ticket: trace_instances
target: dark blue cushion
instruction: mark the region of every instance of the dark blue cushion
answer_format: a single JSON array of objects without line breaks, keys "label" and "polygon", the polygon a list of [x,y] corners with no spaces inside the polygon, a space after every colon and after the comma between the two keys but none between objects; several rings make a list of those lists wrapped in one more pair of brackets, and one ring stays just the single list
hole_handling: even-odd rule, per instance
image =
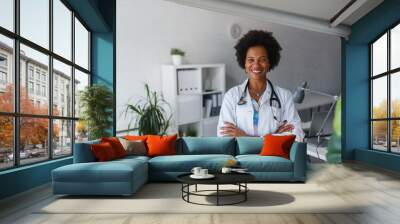
[{"label": "dark blue cushion", "polygon": [[219,154],[234,155],[235,151],[235,143],[234,138],[228,137],[183,137],[180,143],[181,145],[181,153],[188,155],[211,154]]},{"label": "dark blue cushion", "polygon": [[91,150],[91,145],[94,144],[99,144],[100,142],[100,140],[92,140],[94,141],[90,141],[79,143],[75,143],[74,147],[73,160],[74,163],[80,163],[91,162],[95,162],[96,160]]}]

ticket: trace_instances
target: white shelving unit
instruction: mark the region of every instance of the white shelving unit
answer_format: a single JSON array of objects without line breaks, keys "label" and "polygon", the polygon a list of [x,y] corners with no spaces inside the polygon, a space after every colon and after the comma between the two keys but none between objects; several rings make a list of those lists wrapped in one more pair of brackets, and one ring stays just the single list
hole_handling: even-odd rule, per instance
[{"label": "white shelving unit", "polygon": [[226,91],[225,82],[225,64],[189,64],[180,66],[168,65],[162,65],[162,91],[165,99],[171,106],[173,113],[169,133],[179,133],[180,136],[216,136],[219,111],[218,107],[222,104],[223,95]]}]

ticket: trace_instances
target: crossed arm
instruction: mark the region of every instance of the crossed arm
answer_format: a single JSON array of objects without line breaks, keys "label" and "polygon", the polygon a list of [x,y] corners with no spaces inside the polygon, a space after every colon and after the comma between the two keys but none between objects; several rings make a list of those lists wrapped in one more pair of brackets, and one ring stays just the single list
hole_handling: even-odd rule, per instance
[{"label": "crossed arm", "polygon": [[[228,122],[224,122],[224,127],[223,125],[220,129],[220,133],[224,136],[238,137],[241,136],[252,136],[248,134],[244,132],[244,131],[237,127],[232,123]],[[287,121],[284,121],[282,125],[279,127],[275,133],[279,133],[291,131],[295,128],[294,127],[292,124],[288,124]]]}]

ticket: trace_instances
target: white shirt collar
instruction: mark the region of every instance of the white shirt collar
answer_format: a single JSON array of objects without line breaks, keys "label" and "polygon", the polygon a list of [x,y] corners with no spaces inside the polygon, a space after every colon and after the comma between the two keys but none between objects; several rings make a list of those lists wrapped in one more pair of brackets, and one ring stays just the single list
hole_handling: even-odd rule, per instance
[{"label": "white shirt collar", "polygon": [[[270,97],[272,91],[271,90],[270,84],[268,82],[268,78],[266,81],[266,88],[262,95],[261,94],[260,101],[261,102],[260,105],[261,105],[268,101]],[[249,80],[248,78],[241,84],[240,85],[241,93],[243,94],[244,91],[246,90],[246,94],[245,100],[251,100],[251,97],[248,91],[248,88],[247,90],[244,88],[246,88],[246,85]]]}]

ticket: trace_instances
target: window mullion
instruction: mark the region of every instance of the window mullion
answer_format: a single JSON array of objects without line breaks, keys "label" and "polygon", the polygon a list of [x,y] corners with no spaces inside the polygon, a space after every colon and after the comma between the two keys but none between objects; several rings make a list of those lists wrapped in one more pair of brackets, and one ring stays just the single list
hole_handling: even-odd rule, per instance
[{"label": "window mullion", "polygon": [[[31,119],[35,122],[46,119],[47,129],[47,134],[43,141],[47,138],[48,145],[44,149],[49,156],[40,158],[51,160],[55,158],[54,150],[58,148],[53,145],[54,132],[57,128],[54,124],[61,120],[61,125],[64,130],[67,125],[67,131],[70,136],[71,150],[73,155],[75,139],[75,132],[76,122],[79,118],[75,114],[75,107],[76,101],[75,96],[76,88],[75,86],[76,72],[82,72],[89,75],[89,87],[93,82],[91,74],[92,70],[91,51],[91,33],[86,25],[79,20],[79,16],[74,12],[69,4],[63,0],[58,0],[67,7],[70,11],[68,20],[71,24],[71,49],[67,50],[71,52],[71,58],[64,57],[62,53],[58,54],[54,52],[54,44],[58,46],[54,39],[55,20],[58,16],[54,10],[58,9],[58,3],[53,0],[47,0],[49,8],[48,13],[49,18],[48,29],[48,48],[42,46],[25,36],[21,36],[21,12],[21,3],[24,10],[25,4],[22,0],[13,0],[13,30],[0,27],[0,33],[5,36],[12,39],[13,49],[12,62],[9,74],[14,79],[10,82],[14,84],[13,93],[13,111],[0,112],[0,116],[8,116],[12,118],[13,126],[12,130],[13,160],[13,168],[43,162],[42,160],[35,162],[26,159],[23,153],[31,147],[35,143],[27,143],[25,148],[24,148],[25,140],[21,138],[21,132],[25,133],[23,125],[24,119],[27,120]],[[70,91],[67,95],[67,104],[71,104],[68,115],[60,114],[55,114],[53,89],[55,88],[54,78],[58,60],[68,66],[71,72],[71,76],[68,82],[71,87],[66,90]],[[45,72],[42,68],[40,79],[40,88],[35,89],[33,93],[29,93],[29,70],[28,66],[24,67],[25,61],[24,51],[25,47],[48,56],[47,80],[45,80]],[[88,69],[76,64],[75,55],[76,55],[75,48],[76,42],[75,38],[76,30],[75,19],[77,19],[83,26],[88,34]],[[26,88],[27,94],[32,94],[28,100],[44,100],[47,95],[48,106],[47,113],[37,112],[34,110],[24,110],[24,101],[25,97],[21,97]],[[43,68],[47,62],[41,62]],[[31,56],[33,62],[36,56]],[[20,114],[23,109],[24,114]],[[61,131],[60,135],[64,136]],[[39,153],[43,153],[40,149]],[[60,140],[63,144],[65,142]]]},{"label": "window mullion", "polygon": [[373,120],[372,122],[373,116],[373,78],[372,80],[373,72],[373,48],[371,43],[370,48],[370,58],[369,56],[370,68],[369,75],[370,75],[369,79],[370,81],[369,86],[370,84],[369,95],[370,93],[369,100],[369,106],[370,114],[369,112],[370,121],[369,125],[370,125],[369,131],[370,133],[369,135],[370,139],[369,143],[370,145],[370,149],[373,149],[373,127]]},{"label": "window mullion", "polygon": [[[48,140],[49,144],[48,145],[49,159],[53,159],[53,118],[52,120],[53,112],[53,92],[52,94],[53,86],[53,59],[52,55],[49,55],[49,64],[48,79],[48,83],[49,83],[48,87],[49,95],[48,93],[49,101],[49,108],[48,112],[50,117],[48,121]],[[53,52],[53,0],[49,0],[49,48],[50,52]]]},{"label": "window mullion", "polygon": [[[20,110],[20,104],[19,106],[20,96],[20,78],[19,80],[20,72],[20,43],[18,38],[15,38],[14,41],[14,70],[13,68],[14,74],[14,110],[15,114],[19,114]],[[13,134],[14,142],[14,166],[20,166],[20,155],[19,150],[20,140],[19,135],[20,137],[20,118],[14,115],[14,136]],[[19,35],[20,29],[20,0],[14,0],[14,29],[17,35]]]},{"label": "window mullion", "polygon": [[[391,77],[390,73],[388,74],[387,75],[387,100],[388,98],[387,102],[388,118],[392,118],[391,113]],[[391,70],[390,69],[390,29],[387,33],[387,71]],[[388,148],[388,152],[391,152],[391,125],[392,121],[389,119],[388,120],[387,124]]]},{"label": "window mullion", "polygon": [[[75,12],[73,10],[71,16],[72,29],[71,36],[72,34],[71,43],[72,48],[71,50],[72,62],[73,66],[71,66],[71,90],[72,92],[71,96],[72,100],[71,111],[71,117],[76,118],[75,113],[75,19],[74,21],[75,16]],[[75,136],[75,131],[76,121],[72,121],[71,144],[72,155],[74,154]]]}]

